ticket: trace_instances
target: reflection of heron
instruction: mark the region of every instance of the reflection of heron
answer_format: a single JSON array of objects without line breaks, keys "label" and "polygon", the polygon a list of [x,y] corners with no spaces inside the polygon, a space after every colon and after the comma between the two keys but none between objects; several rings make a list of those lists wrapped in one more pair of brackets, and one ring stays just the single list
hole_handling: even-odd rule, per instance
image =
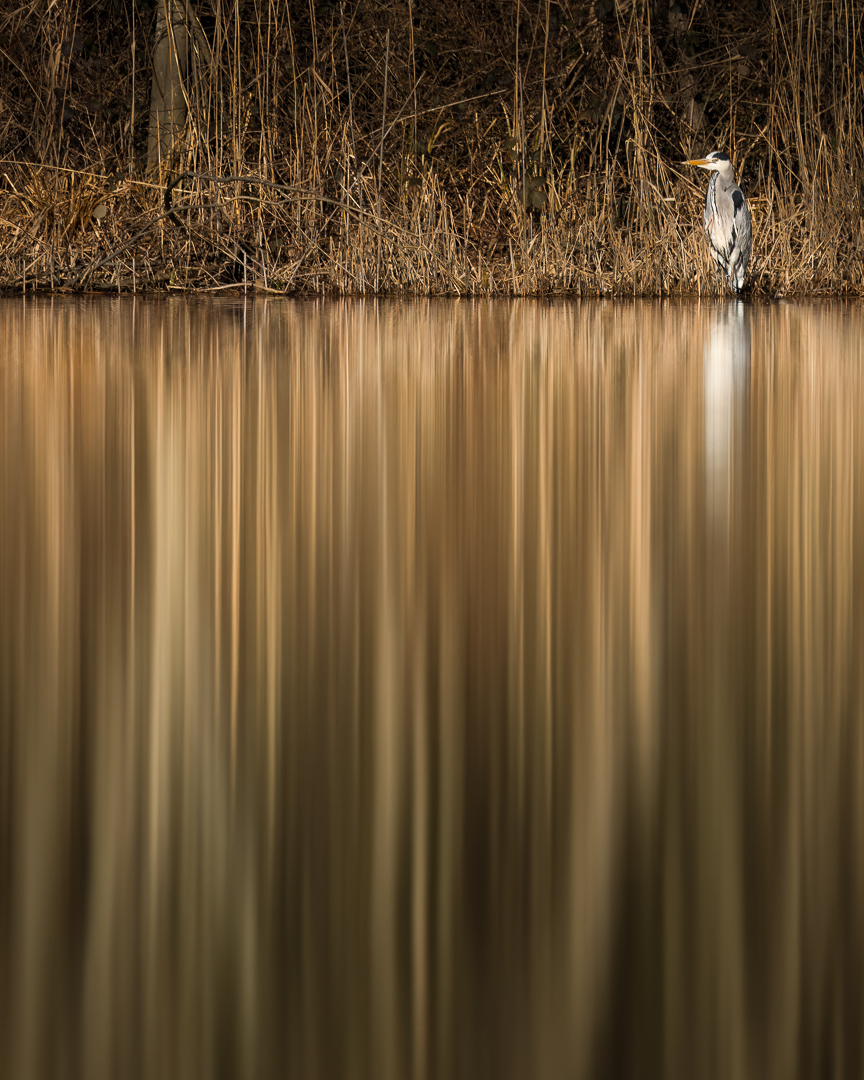
[{"label": "reflection of heron", "polygon": [[707,498],[708,507],[715,525],[728,525],[736,450],[740,453],[746,427],[747,404],[750,372],[751,337],[750,319],[747,307],[739,301],[731,301],[716,311],[704,349],[704,425]]},{"label": "reflection of heron", "polygon": [[732,289],[737,293],[742,290],[752,245],[751,214],[744,194],[735,181],[730,157],[722,152],[712,152],[704,158],[690,160],[682,163],[700,167],[713,172],[706,195],[704,213],[705,228],[712,257],[726,276]]}]

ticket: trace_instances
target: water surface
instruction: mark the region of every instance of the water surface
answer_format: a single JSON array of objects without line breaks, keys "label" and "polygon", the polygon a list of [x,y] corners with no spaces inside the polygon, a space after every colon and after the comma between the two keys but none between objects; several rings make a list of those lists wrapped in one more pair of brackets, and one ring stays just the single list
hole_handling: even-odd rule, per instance
[{"label": "water surface", "polygon": [[732,304],[13,301],[0,302],[0,1074],[13,1080],[296,1076],[308,1080],[551,1080],[860,1077],[864,1068],[864,578],[864,313],[859,307]]}]

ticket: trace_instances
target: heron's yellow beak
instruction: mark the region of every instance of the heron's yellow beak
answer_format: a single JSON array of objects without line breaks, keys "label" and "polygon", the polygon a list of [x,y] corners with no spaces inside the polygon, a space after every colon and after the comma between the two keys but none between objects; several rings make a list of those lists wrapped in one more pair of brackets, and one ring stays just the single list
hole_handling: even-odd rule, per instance
[{"label": "heron's yellow beak", "polygon": [[681,162],[681,164],[701,167],[706,168],[706,167],[710,168],[714,163],[705,158],[701,159],[692,159]]}]

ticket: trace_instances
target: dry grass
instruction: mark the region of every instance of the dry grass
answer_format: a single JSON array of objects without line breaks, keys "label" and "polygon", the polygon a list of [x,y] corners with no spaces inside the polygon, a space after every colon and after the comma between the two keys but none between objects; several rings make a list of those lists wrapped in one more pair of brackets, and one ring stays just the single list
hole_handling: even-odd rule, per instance
[{"label": "dry grass", "polygon": [[0,56],[0,122],[7,155],[0,165],[0,284],[9,290],[250,289],[311,293],[660,295],[724,290],[709,267],[700,225],[705,174],[685,175],[676,164],[682,157],[721,146],[731,152],[754,213],[754,251],[750,279],[755,293],[864,293],[861,161],[864,132],[862,7],[831,0],[818,9],[801,1],[753,5],[736,18],[705,0],[685,16],[635,0],[466,7],[439,0],[418,16],[406,2],[299,9],[280,0],[215,6],[198,0],[188,87],[189,113],[171,161],[148,174],[141,165],[147,134],[149,22],[107,2],[97,6],[24,4],[0,21],[0,39],[15,43]]}]

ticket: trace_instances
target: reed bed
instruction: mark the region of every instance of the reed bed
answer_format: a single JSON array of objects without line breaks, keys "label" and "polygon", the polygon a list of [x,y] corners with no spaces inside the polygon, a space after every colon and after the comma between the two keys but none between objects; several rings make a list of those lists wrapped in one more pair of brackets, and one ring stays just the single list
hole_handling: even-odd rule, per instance
[{"label": "reed bed", "polygon": [[168,152],[147,158],[155,21],[175,0],[124,5],[117,0],[49,5],[33,0],[0,17],[0,129],[0,288],[13,291],[251,290],[293,294],[498,295],[663,295],[725,292],[709,263],[700,221],[706,174],[681,168],[680,159],[723,147],[731,153],[754,215],[754,249],[749,284],[755,295],[864,293],[861,166],[864,143],[863,3],[852,0],[742,2],[733,9],[712,0],[657,5],[637,0],[454,3],[450,0],[304,5],[283,0],[199,0],[182,8],[186,36],[182,118]]}]

